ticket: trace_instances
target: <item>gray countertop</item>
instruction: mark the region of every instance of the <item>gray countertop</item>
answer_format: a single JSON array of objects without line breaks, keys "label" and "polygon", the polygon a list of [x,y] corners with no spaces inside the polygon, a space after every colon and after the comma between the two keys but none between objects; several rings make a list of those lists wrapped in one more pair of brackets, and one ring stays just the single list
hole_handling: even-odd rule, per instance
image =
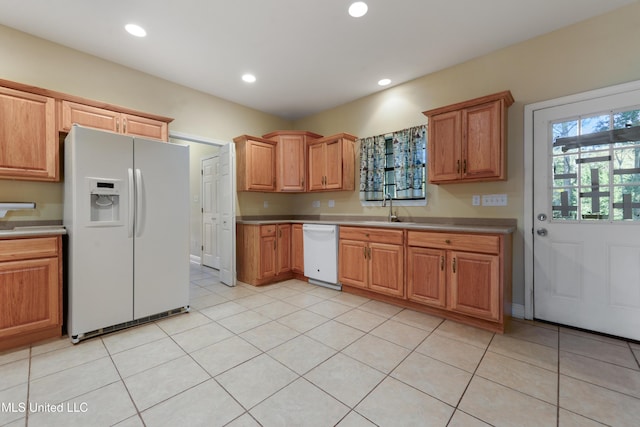
[{"label": "gray countertop", "polygon": [[61,225],[45,225],[43,226],[25,226],[15,227],[11,229],[0,229],[0,238],[29,237],[49,236],[66,234],[66,229]]},{"label": "gray countertop", "polygon": [[488,225],[480,224],[476,225],[472,224],[451,224],[420,222],[392,222],[369,220],[333,220],[329,221],[321,220],[294,220],[281,219],[277,220],[238,220],[237,224],[254,225],[260,225],[290,223],[311,224],[330,224],[344,226],[369,227],[403,229],[421,231],[430,231],[480,233],[509,234],[514,232],[517,227],[505,225]]}]

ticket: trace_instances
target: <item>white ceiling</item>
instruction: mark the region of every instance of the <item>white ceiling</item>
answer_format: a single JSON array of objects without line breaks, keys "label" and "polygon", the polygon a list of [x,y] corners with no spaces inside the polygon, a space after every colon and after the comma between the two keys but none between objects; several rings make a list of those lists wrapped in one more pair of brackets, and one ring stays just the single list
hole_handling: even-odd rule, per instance
[{"label": "white ceiling", "polygon": [[[381,90],[376,81],[384,77],[390,78],[395,85],[612,10],[638,0],[368,0],[369,14],[356,20],[346,13],[351,0],[3,0],[0,4],[0,24],[20,30],[55,42],[249,107],[289,119],[295,119],[343,104]],[[142,40],[128,35],[122,27],[131,21],[146,28],[148,36]],[[245,72],[256,74],[257,82],[249,85],[240,79]]]}]

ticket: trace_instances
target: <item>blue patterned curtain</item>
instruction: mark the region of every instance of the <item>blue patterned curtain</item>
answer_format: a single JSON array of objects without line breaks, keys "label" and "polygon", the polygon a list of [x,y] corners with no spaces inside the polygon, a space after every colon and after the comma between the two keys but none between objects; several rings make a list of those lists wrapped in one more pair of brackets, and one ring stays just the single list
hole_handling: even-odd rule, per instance
[{"label": "blue patterned curtain", "polygon": [[396,199],[416,199],[425,197],[423,186],[426,157],[426,126],[419,126],[388,134],[360,139],[360,190],[364,195],[364,200],[382,200],[386,192]]},{"label": "blue patterned curtain", "polygon": [[360,140],[360,191],[365,193],[365,200],[382,200],[383,195],[384,175],[386,162],[385,153],[385,139],[384,135],[365,138]]},{"label": "blue patterned curtain", "polygon": [[426,126],[419,126],[393,133],[393,152],[395,181],[396,199],[410,199],[423,197],[422,185],[424,180],[426,144]]}]

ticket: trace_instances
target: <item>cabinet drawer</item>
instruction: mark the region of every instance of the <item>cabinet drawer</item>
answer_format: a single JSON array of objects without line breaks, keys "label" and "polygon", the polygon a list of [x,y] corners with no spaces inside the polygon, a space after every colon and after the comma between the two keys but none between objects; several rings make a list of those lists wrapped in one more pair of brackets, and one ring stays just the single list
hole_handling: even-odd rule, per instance
[{"label": "cabinet drawer", "polygon": [[47,237],[45,238],[27,238],[0,240],[0,261],[27,259],[47,257],[56,257],[58,253],[57,237]]},{"label": "cabinet drawer", "polygon": [[275,236],[276,234],[276,230],[277,226],[274,224],[270,224],[272,225],[262,225],[260,228],[260,235],[263,236]]},{"label": "cabinet drawer", "polygon": [[340,238],[343,239],[355,240],[369,242],[386,243],[402,245],[403,243],[403,230],[393,230],[377,228],[368,228],[341,226],[340,229]]},{"label": "cabinet drawer", "polygon": [[500,247],[500,237],[496,235],[466,234],[450,233],[421,232],[416,231],[408,231],[408,246],[425,247],[485,253],[498,254]]}]

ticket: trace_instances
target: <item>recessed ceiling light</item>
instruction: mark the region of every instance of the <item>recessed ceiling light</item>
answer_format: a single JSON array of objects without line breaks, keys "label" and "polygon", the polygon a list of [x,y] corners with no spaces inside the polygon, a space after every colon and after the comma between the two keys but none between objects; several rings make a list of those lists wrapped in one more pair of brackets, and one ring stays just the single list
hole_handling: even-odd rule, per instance
[{"label": "recessed ceiling light", "polygon": [[126,31],[132,35],[138,37],[145,37],[147,33],[146,32],[143,28],[138,25],[134,24],[127,24],[125,27]]},{"label": "recessed ceiling light", "polygon": [[378,85],[383,86],[389,85],[391,82],[391,80],[387,78],[385,78],[378,81]]},{"label": "recessed ceiling light", "polygon": [[242,80],[248,83],[253,83],[256,81],[256,77],[254,75],[250,74],[245,74],[242,76]]},{"label": "recessed ceiling light", "polygon": [[367,3],[360,1],[351,4],[348,10],[350,15],[353,17],[358,18],[363,16],[367,13],[368,9]]}]

